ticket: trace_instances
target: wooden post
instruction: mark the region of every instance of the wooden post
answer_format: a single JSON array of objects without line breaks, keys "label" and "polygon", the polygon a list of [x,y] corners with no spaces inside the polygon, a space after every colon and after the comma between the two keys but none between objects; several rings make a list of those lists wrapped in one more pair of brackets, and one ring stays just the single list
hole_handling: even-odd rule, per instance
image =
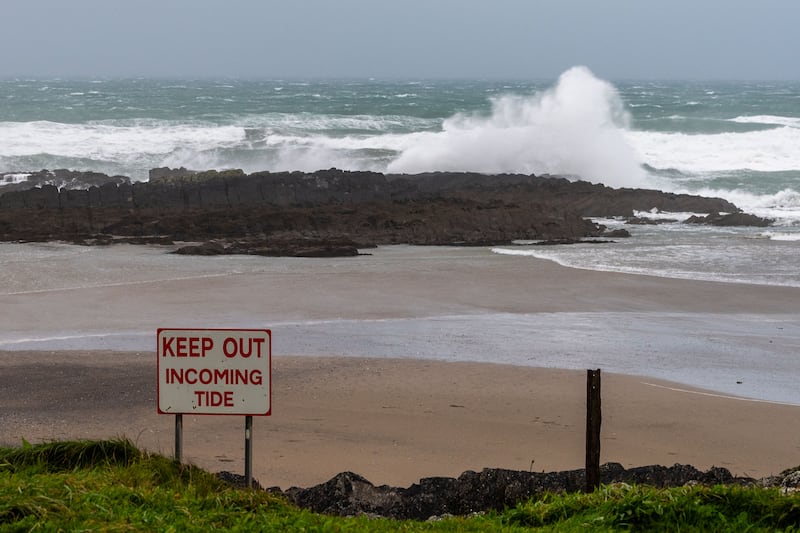
[{"label": "wooden post", "polygon": [[585,468],[586,492],[592,492],[600,486],[600,450],[601,410],[601,370],[596,370],[587,370],[587,407],[586,430],[586,464]]},{"label": "wooden post", "polygon": [[245,417],[245,479],[247,488],[252,488],[253,483],[252,466],[253,451],[252,448],[252,439],[253,417],[249,415]]},{"label": "wooden post", "polygon": [[182,414],[175,414],[175,449],[174,460],[179,463],[183,462],[182,461],[182,447],[183,433]]}]

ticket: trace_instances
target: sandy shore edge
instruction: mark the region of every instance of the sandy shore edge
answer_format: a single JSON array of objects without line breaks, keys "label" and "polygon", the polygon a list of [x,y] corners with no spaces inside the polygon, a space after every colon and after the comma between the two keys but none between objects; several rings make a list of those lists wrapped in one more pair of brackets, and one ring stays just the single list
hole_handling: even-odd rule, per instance
[{"label": "sandy shore edge", "polygon": [[[309,486],[323,482],[342,471],[353,471],[378,484],[406,486],[428,476],[456,476],[462,472],[490,467],[543,471],[583,467],[585,420],[585,371],[532,368],[493,364],[343,357],[274,356],[273,363],[273,415],[254,420],[254,476],[265,486]],[[702,469],[720,465],[739,475],[761,477],[800,464],[800,439],[794,430],[800,420],[800,407],[739,399],[646,378],[603,373],[602,462],[620,462],[625,466],[691,464]],[[0,365],[5,384],[0,390],[0,445],[18,445],[23,438],[30,442],[67,439],[127,437],[143,448],[172,455],[174,442],[174,417],[156,413],[155,358],[151,352],[1,352]],[[227,470],[241,473],[244,469],[244,418],[235,416],[184,416],[184,453],[186,460],[213,471]]]}]

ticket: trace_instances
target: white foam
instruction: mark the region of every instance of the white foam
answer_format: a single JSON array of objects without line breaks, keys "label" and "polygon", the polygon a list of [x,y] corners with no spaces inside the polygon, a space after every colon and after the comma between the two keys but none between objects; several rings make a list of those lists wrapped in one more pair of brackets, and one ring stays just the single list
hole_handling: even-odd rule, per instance
[{"label": "white foam", "polygon": [[701,134],[670,133],[639,131],[627,131],[626,137],[642,157],[644,163],[658,169],[673,169],[686,173],[696,173],[743,170],[770,172],[800,170],[800,129],[786,126],[767,130],[738,133]]},{"label": "white foam", "polygon": [[21,183],[25,181],[30,177],[30,173],[11,173],[0,176],[0,186]]},{"label": "white foam", "polygon": [[793,233],[785,232],[768,231],[761,234],[762,237],[767,238],[771,240],[778,241],[800,241],[800,232],[791,232]]},{"label": "white foam", "polygon": [[655,208],[648,211],[642,211],[634,210],[633,215],[638,218],[647,219],[657,221],[667,221],[674,220],[680,222],[682,222],[693,216],[705,216],[705,213],[683,212],[676,212],[660,211]]},{"label": "white foam", "polygon": [[640,165],[640,157],[625,136],[624,129],[629,124],[629,117],[615,88],[610,84],[596,78],[586,67],[575,67],[562,74],[555,88],[532,96],[505,95],[492,100],[490,115],[458,114],[444,121],[442,131],[421,133],[409,138],[412,142],[402,150],[400,156],[387,167],[390,172],[458,171],[536,173],[579,175],[588,180],[602,182],[612,186],[646,186],[646,175]]},{"label": "white foam", "polygon": [[756,115],[754,116],[740,116],[729,120],[732,122],[741,123],[756,124],[777,125],[800,128],[800,117],[790,117],[770,115]]},{"label": "white foam", "polygon": [[800,192],[788,188],[773,194],[759,195],[739,190],[724,190],[705,188],[694,192],[702,196],[719,197],[727,199],[745,212],[766,218],[775,219],[777,225],[791,226],[800,225]]},{"label": "white foam", "polygon": [[168,154],[180,148],[197,151],[213,149],[240,142],[244,139],[244,129],[236,126],[219,126],[207,124],[186,124],[152,120],[137,120],[117,123],[66,124],[46,121],[0,123],[0,144],[2,157],[17,157],[47,154],[58,157],[85,158],[110,161],[128,161],[151,155]]},{"label": "white foam", "polygon": [[534,251],[523,249],[496,248],[495,248],[492,248],[490,252],[500,255],[518,256],[535,257],[539,257]]}]

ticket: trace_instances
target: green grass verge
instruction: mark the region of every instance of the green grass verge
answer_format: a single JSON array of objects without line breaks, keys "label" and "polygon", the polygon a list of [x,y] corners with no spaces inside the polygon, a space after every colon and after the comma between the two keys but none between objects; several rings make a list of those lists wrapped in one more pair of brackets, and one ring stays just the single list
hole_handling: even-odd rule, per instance
[{"label": "green grass verge", "polygon": [[591,494],[548,495],[505,511],[467,518],[453,518],[435,522],[396,521],[380,519],[330,517],[299,509],[277,496],[260,491],[232,489],[211,474],[192,466],[180,465],[165,457],[140,451],[128,440],[56,442],[17,448],[0,448],[0,532],[11,531],[329,531],[606,531],[756,531],[797,530],[800,523],[800,495],[783,495],[776,489],[729,487],[685,487],[662,490],[639,486],[620,485],[606,486]]}]

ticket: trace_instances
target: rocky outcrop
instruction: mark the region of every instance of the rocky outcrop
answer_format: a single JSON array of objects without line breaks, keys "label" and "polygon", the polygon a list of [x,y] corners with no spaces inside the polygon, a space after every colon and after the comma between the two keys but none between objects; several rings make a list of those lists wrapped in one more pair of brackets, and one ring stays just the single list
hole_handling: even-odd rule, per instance
[{"label": "rocky outcrop", "polygon": [[769,219],[746,213],[735,212],[725,214],[715,213],[711,213],[706,216],[693,215],[684,222],[691,224],[702,224],[725,227],[740,226],[765,227],[772,225],[775,221],[773,219]]},{"label": "rocky outcrop", "polygon": [[187,245],[179,248],[173,253],[181,255],[200,255],[204,256],[223,255],[255,255],[271,257],[300,257],[315,258],[332,257],[349,257],[359,255],[359,248],[369,248],[370,245],[358,244],[348,239],[328,240],[297,238],[299,239],[288,239],[283,241],[254,239],[238,240],[229,244],[217,241],[210,241],[197,245]]},{"label": "rocky outcrop", "polygon": [[61,190],[82,190],[87,191],[92,188],[98,188],[108,185],[117,186],[130,183],[130,179],[123,176],[109,176],[102,173],[87,171],[75,171],[63,169],[58,169],[52,171],[46,170],[24,173],[0,173],[0,196],[15,191],[26,191],[36,188],[47,188],[51,192],[53,188],[56,193]]},{"label": "rocky outcrop", "polygon": [[311,173],[292,172],[244,174],[241,170],[193,172],[182,169],[153,169],[151,181],[131,184],[127,178],[88,172],[56,171],[35,173],[17,187],[0,187],[0,208],[61,208],[82,207],[105,208],[123,205],[137,208],[206,209],[268,205],[280,207],[336,204],[341,205],[412,201],[438,198],[473,199],[511,203],[515,200],[528,199],[556,208],[567,208],[583,217],[606,216],[632,216],[633,210],[689,211],[703,213],[738,212],[737,208],[725,200],[639,189],[614,189],[602,185],[547,176],[519,175],[488,175],[467,173],[438,173],[411,175],[385,175],[373,172],[352,172],[333,169]]},{"label": "rocky outcrop", "polygon": [[[549,473],[530,472],[499,469],[485,469],[480,472],[466,471],[457,478],[439,477],[425,478],[407,488],[374,485],[361,476],[350,472],[341,473],[325,483],[309,488],[291,488],[283,493],[298,506],[320,513],[344,516],[371,515],[402,519],[424,520],[434,516],[449,515],[466,515],[477,512],[503,509],[548,493],[564,493],[581,491],[585,485],[584,469]],[[727,469],[715,467],[703,472],[689,465],[677,465],[666,467],[657,465],[626,469],[618,463],[607,463],[601,467],[601,483],[606,484],[621,482],[659,487],[671,487],[689,484],[758,484],[756,479],[734,477]],[[783,482],[783,478],[773,480],[776,486]]]},{"label": "rocky outcrop", "polygon": [[186,178],[199,173],[196,171],[189,170],[184,167],[174,169],[167,167],[159,167],[149,170],[148,177],[150,182],[154,182],[162,180],[168,180]]},{"label": "rocky outcrop", "polygon": [[[413,175],[388,175],[372,172],[347,172],[333,169],[311,173],[294,172],[245,174],[240,170],[196,172],[155,168],[150,182],[130,183],[127,179],[82,173],[80,180],[95,179],[93,186],[77,189],[48,182],[26,190],[0,190],[0,240],[63,240],[75,242],[113,242],[121,238],[196,241],[222,240],[223,250],[231,250],[236,241],[245,243],[251,252],[269,255],[289,241],[326,243],[302,254],[353,253],[335,244],[345,239],[364,245],[399,243],[481,245],[506,243],[517,239],[571,242],[603,235],[604,228],[585,219],[594,216],[629,216],[635,211],[661,210],[703,212],[738,212],[735,206],[723,200],[645,190],[618,189],[551,176],[505,175],[490,176],[467,173],[436,173]],[[60,175],[44,171],[41,177]],[[210,250],[201,248],[194,251],[206,253]]]}]

